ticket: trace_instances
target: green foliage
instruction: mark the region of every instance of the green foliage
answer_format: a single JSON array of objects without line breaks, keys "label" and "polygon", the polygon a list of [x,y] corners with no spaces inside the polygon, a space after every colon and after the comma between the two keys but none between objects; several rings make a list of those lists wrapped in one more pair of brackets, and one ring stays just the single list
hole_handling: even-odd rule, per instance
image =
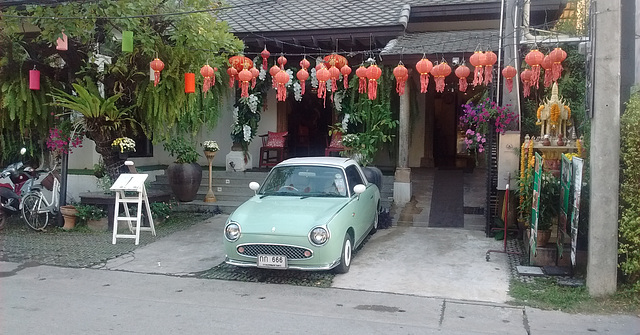
[{"label": "green foliage", "polygon": [[175,158],[175,162],[179,164],[186,163],[188,164],[197,162],[200,155],[196,149],[195,144],[187,140],[181,136],[176,136],[167,139],[163,144],[164,149],[173,157]]},{"label": "green foliage", "polygon": [[542,181],[540,193],[540,204],[539,211],[538,230],[550,230],[554,221],[554,217],[556,220],[560,213],[560,179],[547,172],[543,172],[542,177]]},{"label": "green foliage", "polygon": [[154,218],[162,219],[163,220],[169,217],[172,212],[172,205],[171,203],[163,202],[154,202],[149,205]]},{"label": "green foliage", "polygon": [[640,126],[640,93],[635,93],[627,103],[626,110],[621,119],[621,152],[622,182],[620,188],[620,201],[621,213],[619,223],[619,247],[620,261],[619,266],[628,282],[636,293],[640,293],[640,134],[638,130]]},{"label": "green foliage", "polygon": [[85,223],[91,220],[98,220],[102,218],[106,217],[106,212],[101,208],[97,206],[84,204],[78,204],[74,206],[77,211],[76,217],[81,221],[79,222]]}]

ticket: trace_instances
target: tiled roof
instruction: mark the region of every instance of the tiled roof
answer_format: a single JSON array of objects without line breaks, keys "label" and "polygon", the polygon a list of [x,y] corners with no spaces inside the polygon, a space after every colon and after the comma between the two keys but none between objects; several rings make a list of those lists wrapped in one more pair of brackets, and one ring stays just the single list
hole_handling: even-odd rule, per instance
[{"label": "tiled roof", "polygon": [[498,49],[499,37],[499,31],[494,29],[489,30],[469,30],[409,33],[389,42],[381,53],[382,55],[421,54],[466,53],[471,53],[477,50],[485,51],[489,49],[495,51]]},{"label": "tiled roof", "polygon": [[474,4],[481,3],[500,2],[500,0],[408,0],[407,3],[409,3],[412,7],[417,6],[428,6],[449,5],[459,5]]},{"label": "tiled roof", "polygon": [[220,18],[228,22],[233,33],[279,31],[293,31],[323,29],[361,28],[387,26],[400,26],[401,9],[407,0],[347,0],[337,1],[333,0],[312,2],[308,1],[292,0],[262,1],[258,0],[227,0],[227,5],[231,8],[219,12]]}]

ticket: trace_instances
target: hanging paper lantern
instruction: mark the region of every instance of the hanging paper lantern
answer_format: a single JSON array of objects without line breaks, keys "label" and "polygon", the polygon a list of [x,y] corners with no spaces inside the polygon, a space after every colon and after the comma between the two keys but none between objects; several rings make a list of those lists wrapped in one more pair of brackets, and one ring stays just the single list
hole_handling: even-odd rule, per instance
[{"label": "hanging paper lantern", "polygon": [[483,76],[484,66],[486,61],[486,57],[484,53],[480,51],[475,51],[473,55],[470,56],[469,61],[472,66],[474,66],[474,78],[472,83],[474,87],[480,84],[482,84],[483,80]]},{"label": "hanging paper lantern", "polygon": [[310,67],[310,63],[306,58],[306,57],[302,59],[299,64],[301,68],[306,70],[307,69]]},{"label": "hanging paper lantern", "polygon": [[363,65],[361,65],[356,71],[356,75],[359,79],[359,85],[358,92],[362,94],[362,93],[366,93],[366,89],[367,85],[366,86],[367,80],[367,68]]},{"label": "hanging paper lantern", "polygon": [[32,90],[40,90],[40,71],[35,69],[35,66],[34,69],[29,71],[29,89]]},{"label": "hanging paper lantern", "polygon": [[306,68],[301,68],[296,74],[296,76],[299,81],[299,83],[301,87],[301,95],[304,95],[305,93],[305,85],[306,87],[305,81],[309,78],[309,74]]},{"label": "hanging paper lantern", "polygon": [[328,69],[325,68],[327,67],[322,66],[318,71],[317,69],[316,75],[318,82],[318,90],[317,94],[318,98],[320,98],[324,99],[326,104],[326,81],[330,79],[330,73]]},{"label": "hanging paper lantern", "polygon": [[434,80],[436,84],[436,92],[443,92],[445,87],[445,79],[452,71],[451,67],[445,62],[442,62],[432,68],[431,73],[434,77]]},{"label": "hanging paper lantern", "polygon": [[377,96],[377,87],[378,83],[377,81],[380,77],[383,71],[375,64],[371,64],[367,70],[367,78],[369,83],[367,88],[368,98],[371,100],[375,100]]},{"label": "hanging paper lantern", "polygon": [[238,73],[244,69],[248,69],[254,66],[253,61],[249,58],[244,56],[238,55],[237,56],[233,56],[229,58],[228,62],[231,67],[235,68]]},{"label": "hanging paper lantern", "polygon": [[227,74],[229,75],[229,87],[231,88],[234,86],[235,80],[238,75],[238,71],[233,67],[229,67],[227,70]]},{"label": "hanging paper lantern", "polygon": [[329,67],[334,66],[339,69],[340,69],[344,66],[349,64],[348,63],[347,59],[343,56],[336,54],[332,54],[325,56],[324,59],[323,59],[325,63],[327,68],[331,68]]},{"label": "hanging paper lantern", "polygon": [[532,86],[539,87],[540,72],[541,68],[540,66],[544,58],[544,54],[538,50],[534,49],[529,52],[525,57],[525,62],[531,66],[531,70],[532,74],[530,81]]},{"label": "hanging paper lantern", "polygon": [[533,71],[529,69],[525,69],[520,75],[521,82],[523,83],[523,95],[526,99],[530,94],[530,89],[532,85],[531,79],[533,76]]},{"label": "hanging paper lantern", "polygon": [[497,56],[494,52],[490,51],[486,51],[488,52],[485,52],[484,71],[484,85],[488,85],[492,81],[493,75],[493,67],[494,65],[497,61]]},{"label": "hanging paper lantern", "polygon": [[505,79],[506,84],[509,92],[510,93],[512,92],[513,84],[513,78],[517,75],[517,71],[514,67],[510,66],[506,66],[502,71],[502,74]]},{"label": "hanging paper lantern", "polygon": [[287,91],[285,86],[288,82],[290,79],[289,75],[282,69],[276,74],[275,79],[277,83],[277,100],[280,101],[285,101],[287,96]]},{"label": "hanging paper lantern", "polygon": [[133,52],[133,32],[131,31],[123,31],[122,34],[122,51],[125,52]]},{"label": "hanging paper lantern", "polygon": [[261,52],[262,60],[262,66],[265,71],[267,70],[268,64],[268,59],[270,55],[270,53],[267,49],[265,44],[264,50]]},{"label": "hanging paper lantern", "polygon": [[184,89],[185,93],[195,93],[195,73],[185,73],[184,79],[185,81],[185,87]]},{"label": "hanging paper lantern", "polygon": [[408,71],[401,61],[393,70],[393,74],[396,79],[396,91],[399,95],[403,95],[405,92],[405,85],[408,78]]},{"label": "hanging paper lantern", "polygon": [[65,35],[64,30],[62,30],[61,35],[61,37],[58,37],[56,41],[57,46],[56,47],[57,50],[64,51],[68,50],[68,38],[66,34]]},{"label": "hanging paper lantern", "polygon": [[248,92],[249,84],[253,77],[253,75],[250,70],[246,69],[241,70],[238,74],[239,85],[241,89],[241,97],[247,97],[249,96]]},{"label": "hanging paper lantern", "polygon": [[543,59],[542,63],[541,64],[542,69],[544,69],[544,77],[543,84],[544,82],[544,87],[548,87],[552,84],[553,80],[553,75],[552,71],[553,63],[550,56],[546,55]]},{"label": "hanging paper lantern", "polygon": [[287,61],[286,56],[285,58],[282,54],[277,60],[277,62],[281,69],[285,68],[284,67],[285,64],[286,66]]},{"label": "hanging paper lantern", "polygon": [[550,57],[553,64],[552,69],[552,75],[553,73],[552,80],[556,81],[560,78],[563,68],[561,63],[566,59],[567,55],[567,53],[562,49],[558,47],[557,47],[549,53],[549,57]]},{"label": "hanging paper lantern", "polygon": [[280,72],[280,70],[281,70],[279,66],[274,64],[270,69],[269,72],[272,77],[272,86],[273,88],[277,88],[277,83],[275,79],[276,74]]},{"label": "hanging paper lantern", "polygon": [[200,69],[200,74],[204,77],[204,81],[203,85],[202,92],[207,93],[211,86],[215,85],[215,71],[212,67],[207,64]]},{"label": "hanging paper lantern", "polygon": [[468,86],[467,78],[470,74],[471,72],[469,68],[465,65],[461,65],[456,68],[455,73],[458,78],[459,78],[459,91],[464,92],[466,92],[466,90]]},{"label": "hanging paper lantern", "polygon": [[249,69],[252,74],[251,84],[251,88],[254,89],[257,82],[257,79],[259,75],[260,71],[254,66]]},{"label": "hanging paper lantern", "polygon": [[348,89],[348,85],[349,85],[348,81],[348,77],[352,70],[348,65],[345,65],[340,68],[340,72],[342,73],[343,77],[343,83],[344,89]]},{"label": "hanging paper lantern", "polygon": [[428,88],[429,80],[429,75],[433,67],[433,63],[426,58],[424,56],[421,60],[416,63],[416,69],[420,74],[421,89],[420,92],[422,93],[426,93]]},{"label": "hanging paper lantern", "polygon": [[328,69],[330,73],[331,84],[332,90],[332,100],[333,98],[333,94],[337,89],[337,82],[339,79],[340,73],[341,73],[339,69],[335,66],[332,66]]},{"label": "hanging paper lantern", "polygon": [[159,83],[160,77],[160,73],[164,68],[164,64],[160,59],[156,57],[150,64],[150,65],[154,72],[154,88]]}]

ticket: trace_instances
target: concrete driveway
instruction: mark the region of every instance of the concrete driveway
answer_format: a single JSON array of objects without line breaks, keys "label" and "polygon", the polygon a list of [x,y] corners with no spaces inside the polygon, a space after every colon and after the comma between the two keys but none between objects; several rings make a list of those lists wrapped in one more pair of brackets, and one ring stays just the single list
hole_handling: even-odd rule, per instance
[{"label": "concrete driveway", "polygon": [[[484,237],[484,232],[464,229],[395,226],[377,232],[355,255],[349,273],[335,276],[332,286],[337,288],[416,295],[420,296],[502,303],[508,300],[509,270],[506,254],[492,254],[490,263],[485,261],[485,254],[488,249],[502,249],[502,242]],[[111,260],[101,267],[105,269],[147,273],[189,276],[216,266],[223,262],[225,254],[222,245],[222,230],[228,215],[217,215],[183,231],[178,232],[136,250],[132,253]]]}]

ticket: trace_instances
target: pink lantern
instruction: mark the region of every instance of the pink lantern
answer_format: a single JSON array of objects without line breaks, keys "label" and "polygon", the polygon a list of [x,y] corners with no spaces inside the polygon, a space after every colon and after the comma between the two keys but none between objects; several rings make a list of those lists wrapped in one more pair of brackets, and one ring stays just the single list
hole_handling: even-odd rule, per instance
[{"label": "pink lantern", "polygon": [[541,64],[542,69],[544,69],[544,87],[549,87],[553,81],[553,75],[552,71],[553,63],[549,55],[548,55],[543,58],[543,60]]},{"label": "pink lantern", "polygon": [[200,74],[204,77],[204,81],[203,85],[202,92],[207,93],[211,86],[215,85],[215,72],[214,68],[213,68],[207,64],[200,69]]},{"label": "pink lantern", "polygon": [[517,70],[513,67],[511,66],[507,66],[502,70],[502,74],[505,79],[506,84],[509,92],[510,94],[512,91],[513,83],[513,79],[517,74]]},{"label": "pink lantern", "polygon": [[281,70],[279,66],[274,64],[270,69],[269,72],[272,77],[272,86],[273,88],[277,88],[277,82],[275,79],[276,74]]},{"label": "pink lantern", "polygon": [[277,100],[280,101],[285,101],[287,96],[287,91],[285,86],[290,79],[289,75],[283,70],[282,69],[275,75],[275,80],[277,84]]},{"label": "pink lantern", "polygon": [[246,69],[241,70],[238,74],[239,85],[241,89],[241,97],[247,97],[250,95],[248,94],[249,82],[253,79],[253,75],[250,70]]},{"label": "pink lantern", "polygon": [[474,67],[474,76],[473,83],[474,87],[480,84],[482,84],[483,80],[483,76],[484,66],[486,61],[485,59],[486,57],[484,53],[480,51],[476,51],[469,59],[470,64]]},{"label": "pink lantern", "polygon": [[408,71],[401,61],[393,70],[393,74],[396,79],[396,91],[399,95],[403,95],[405,92],[405,88],[406,82],[408,78]]},{"label": "pink lantern", "polygon": [[416,63],[416,69],[420,74],[421,89],[420,93],[426,93],[428,88],[429,80],[429,74],[433,66],[432,62],[430,61],[426,58],[422,58],[421,60]]},{"label": "pink lantern", "polygon": [[445,79],[452,71],[451,67],[445,62],[442,62],[432,68],[431,73],[434,77],[436,85],[436,92],[444,92],[445,84]]},{"label": "pink lantern", "polygon": [[249,69],[252,74],[251,87],[253,89],[254,89],[257,82],[257,79],[259,75],[260,71],[254,66]]},{"label": "pink lantern", "polygon": [[531,80],[533,76],[533,71],[529,69],[527,69],[521,72],[520,77],[521,81],[523,84],[523,95],[526,99],[530,94],[530,89],[532,85]]},{"label": "pink lantern", "polygon": [[377,89],[378,81],[377,83],[378,77],[379,79],[383,71],[375,64],[371,64],[367,70],[367,76],[369,84],[367,89],[368,93],[368,98],[371,100],[375,100],[377,96]]},{"label": "pink lantern", "polygon": [[35,69],[35,66],[34,69],[29,71],[29,89],[32,90],[40,90],[40,71]]},{"label": "pink lantern", "polygon": [[296,76],[299,81],[299,83],[301,87],[301,94],[304,95],[305,93],[305,88],[306,86],[305,81],[309,78],[309,74],[306,68],[302,68],[297,72]]},{"label": "pink lantern", "polygon": [[277,62],[280,67],[280,69],[283,69],[287,62],[287,58],[282,55],[277,59]]},{"label": "pink lantern", "polygon": [[531,66],[531,71],[532,73],[530,81],[532,86],[539,87],[539,84],[541,65],[544,58],[544,54],[538,50],[534,49],[529,52],[525,57],[525,62]]},{"label": "pink lantern", "polygon": [[331,75],[329,71],[326,67],[322,66],[316,73],[316,76],[319,83],[318,86],[318,92],[317,94],[318,98],[323,98],[326,104],[326,81],[329,80]]},{"label": "pink lantern", "polygon": [[160,73],[164,68],[164,64],[160,59],[156,57],[151,63],[150,65],[154,72],[154,87],[155,85],[156,87],[159,82],[160,78]]},{"label": "pink lantern", "polygon": [[488,52],[485,52],[485,60],[484,65],[485,63],[484,72],[484,85],[487,85],[492,82],[492,80],[493,72],[492,74],[494,64],[497,62],[497,56],[494,52],[490,51],[486,51]]},{"label": "pink lantern", "polygon": [[263,69],[266,71],[268,66],[268,59],[270,55],[270,53],[267,49],[265,44],[264,50],[261,52],[262,62]]},{"label": "pink lantern", "polygon": [[366,86],[367,80],[367,69],[364,65],[360,65],[360,66],[356,71],[356,75],[359,79],[359,85],[358,92],[362,94],[367,92],[366,91],[367,85]]},{"label": "pink lantern", "polygon": [[553,81],[557,81],[560,77],[563,69],[561,62],[565,60],[567,56],[567,53],[562,49],[558,47],[557,47],[549,53],[549,57],[550,57],[553,64],[552,69],[552,75],[553,73],[552,79]]},{"label": "pink lantern", "polygon": [[68,50],[68,38],[66,34],[64,33],[64,29],[61,33],[61,37],[58,37],[56,41],[57,46],[56,47],[57,50],[64,51]]},{"label": "pink lantern", "polygon": [[310,67],[310,63],[306,58],[306,57],[302,59],[299,64],[301,68],[306,70],[307,69]]},{"label": "pink lantern", "polygon": [[466,92],[467,86],[468,88],[467,78],[470,74],[471,73],[470,69],[466,66],[464,65],[460,65],[462,66],[457,67],[455,71],[456,76],[459,78],[459,90],[462,92]]},{"label": "pink lantern", "polygon": [[234,86],[235,80],[236,79],[238,75],[238,71],[233,67],[229,67],[227,70],[227,74],[229,75],[229,86],[230,88]]},{"label": "pink lantern", "polygon": [[340,68],[340,71],[343,76],[343,83],[344,89],[347,89],[349,84],[348,81],[348,77],[352,70],[348,65],[345,65]]}]

